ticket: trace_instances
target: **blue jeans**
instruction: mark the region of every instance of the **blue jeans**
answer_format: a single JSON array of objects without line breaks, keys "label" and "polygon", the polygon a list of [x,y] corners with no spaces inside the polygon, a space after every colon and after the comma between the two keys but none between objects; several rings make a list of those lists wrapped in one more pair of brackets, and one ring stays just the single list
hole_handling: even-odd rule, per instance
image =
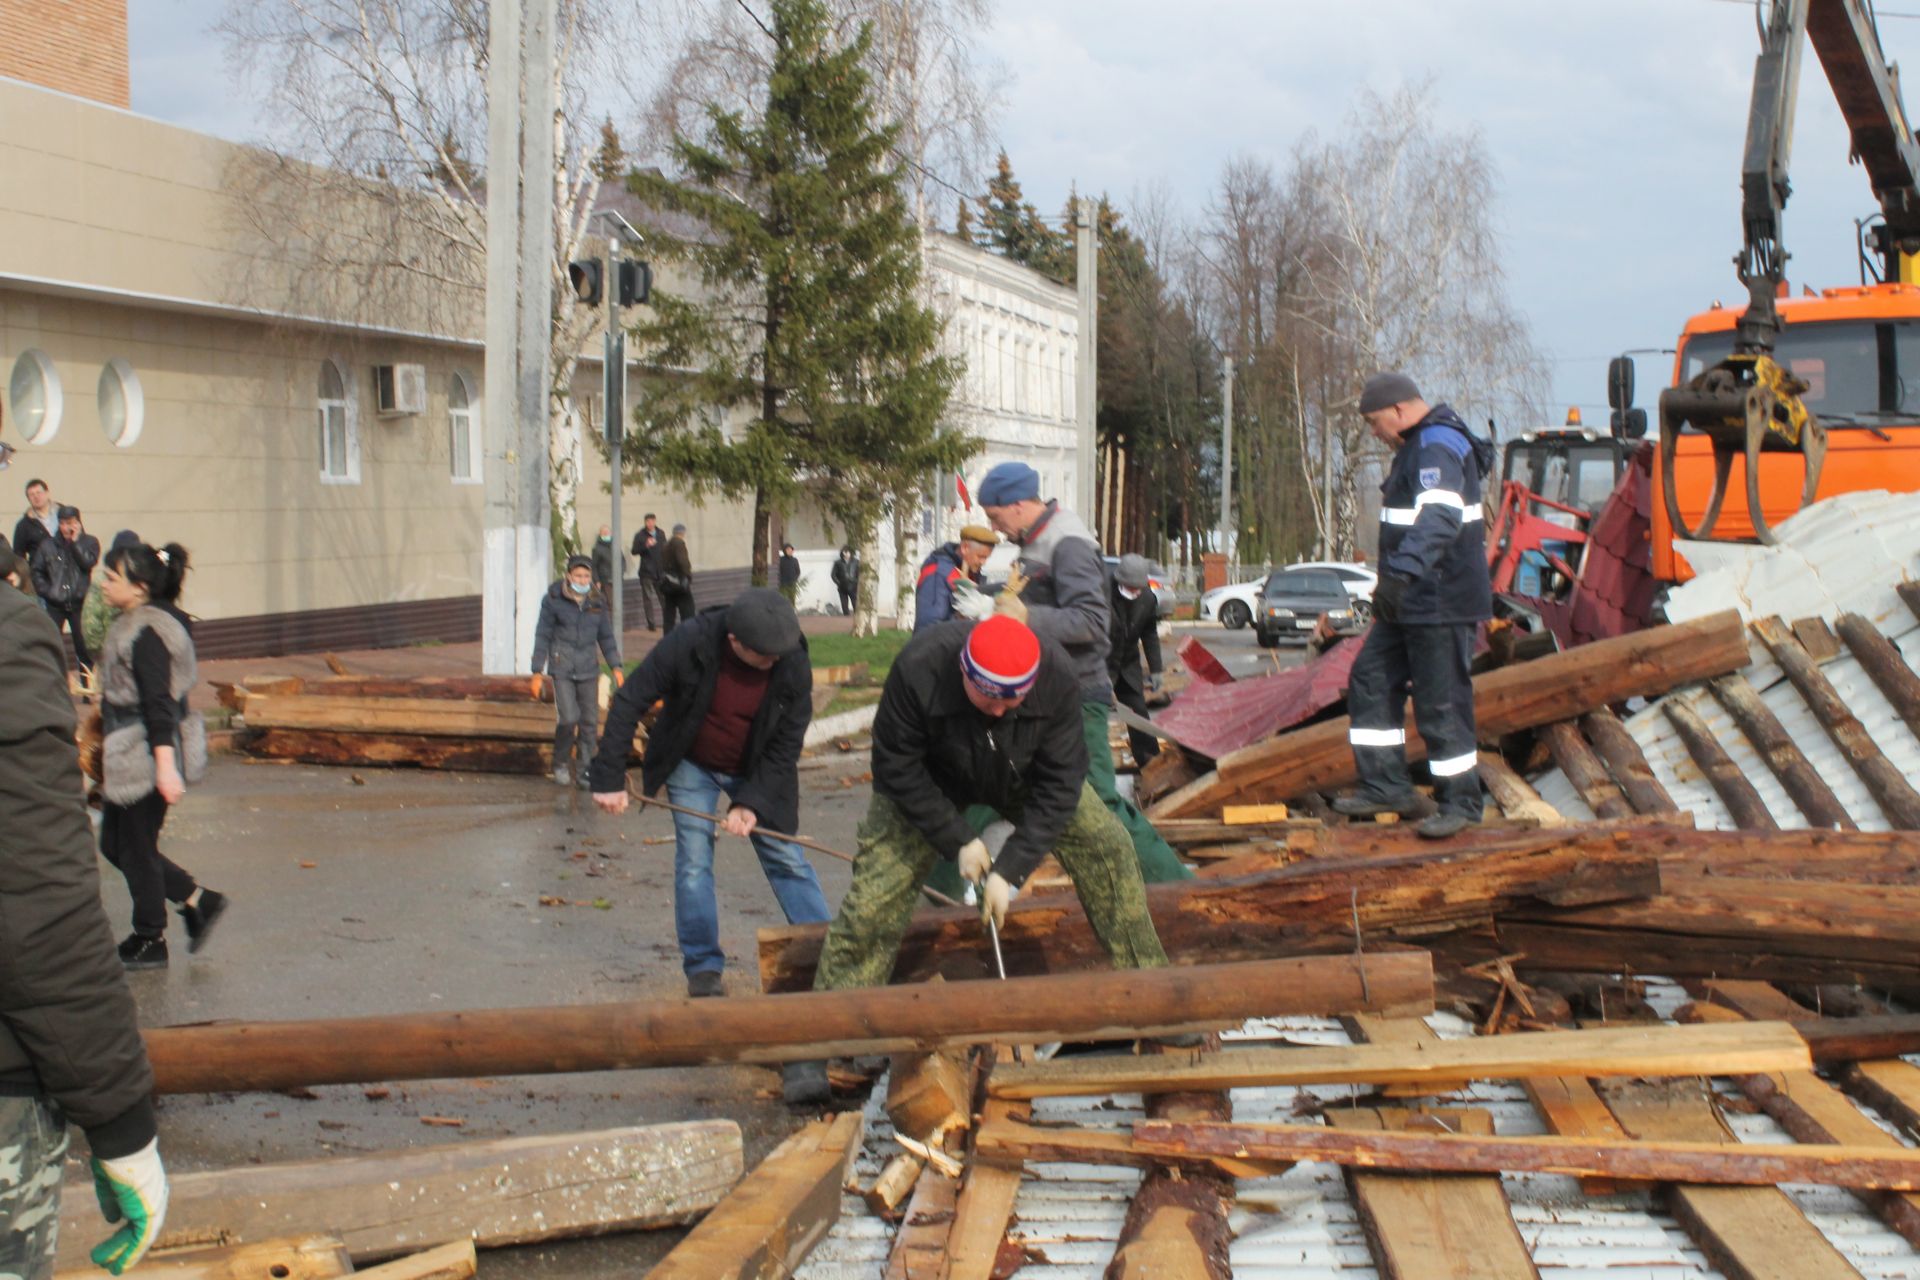
[{"label": "blue jeans", "polygon": [[[685,973],[720,972],[725,962],[719,939],[718,912],[712,873],[715,821],[675,812],[675,922]],[[766,877],[789,924],[827,922],[831,915],[813,867],[797,845],[759,834],[750,837]],[[705,813],[716,812],[721,791],[732,797],[740,786],[740,778],[711,771],[684,759],[666,781],[667,798],[675,805]]]}]

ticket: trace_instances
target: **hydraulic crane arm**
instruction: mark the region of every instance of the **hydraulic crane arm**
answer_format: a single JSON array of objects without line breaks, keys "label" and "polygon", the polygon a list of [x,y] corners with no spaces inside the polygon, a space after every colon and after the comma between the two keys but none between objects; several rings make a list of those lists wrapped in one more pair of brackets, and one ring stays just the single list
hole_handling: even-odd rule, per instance
[{"label": "hydraulic crane arm", "polygon": [[1788,173],[1802,53],[1811,0],[1771,0],[1770,15],[1763,30],[1763,45],[1756,61],[1742,169],[1743,247],[1735,261],[1741,282],[1749,292],[1749,304],[1737,325],[1734,352],[1740,355],[1770,355],[1780,326],[1775,300],[1785,277],[1786,252],[1783,241],[1783,214],[1791,189]]},{"label": "hydraulic crane arm", "polygon": [[1874,251],[1880,256],[1882,281],[1907,281],[1911,271],[1902,271],[1901,255],[1920,254],[1920,145],[1916,145],[1901,99],[1897,67],[1886,63],[1871,14],[1862,0],[1812,0],[1806,19],[1806,30],[1850,130],[1853,155],[1865,169],[1884,218],[1884,226],[1875,229]]}]

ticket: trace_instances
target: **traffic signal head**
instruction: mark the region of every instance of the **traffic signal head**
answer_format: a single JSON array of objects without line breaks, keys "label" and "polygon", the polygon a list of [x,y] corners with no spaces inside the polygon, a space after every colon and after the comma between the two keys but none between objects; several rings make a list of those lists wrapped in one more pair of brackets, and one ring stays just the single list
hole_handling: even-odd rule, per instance
[{"label": "traffic signal head", "polygon": [[616,298],[618,305],[622,307],[648,303],[652,281],[650,263],[624,260],[618,264],[618,276]]},{"label": "traffic signal head", "polygon": [[569,261],[568,275],[576,300],[588,306],[598,306],[603,297],[603,265],[596,259]]}]

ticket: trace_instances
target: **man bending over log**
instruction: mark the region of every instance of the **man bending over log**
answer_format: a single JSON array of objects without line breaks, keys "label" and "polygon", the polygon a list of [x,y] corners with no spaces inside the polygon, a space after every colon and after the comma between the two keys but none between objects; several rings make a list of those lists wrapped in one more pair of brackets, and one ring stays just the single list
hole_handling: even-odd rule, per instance
[{"label": "man bending over log", "polygon": [[[1001,614],[979,622],[951,621],[917,634],[891,666],[872,732],[873,798],[860,830],[853,880],[827,935],[815,982],[816,990],[882,985],[888,978],[921,885],[939,858],[957,863],[962,879],[981,886],[983,911],[998,927],[1019,888],[1050,849],[1072,879],[1091,926],[1118,968],[1161,967],[1168,963],[1147,910],[1143,880],[1130,836],[1087,783],[1088,759],[1076,673],[1064,650],[1013,618]],[[962,817],[964,807],[985,804],[1007,821],[982,837]]]}]

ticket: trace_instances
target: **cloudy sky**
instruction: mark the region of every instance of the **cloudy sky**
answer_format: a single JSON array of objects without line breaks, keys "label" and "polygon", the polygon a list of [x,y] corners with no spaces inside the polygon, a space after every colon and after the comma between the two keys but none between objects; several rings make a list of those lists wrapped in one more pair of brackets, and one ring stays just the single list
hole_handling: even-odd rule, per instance
[{"label": "cloudy sky", "polygon": [[[985,44],[1009,77],[999,132],[1030,197],[1047,213],[1059,209],[1070,187],[1128,197],[1162,181],[1189,213],[1200,213],[1226,159],[1244,153],[1283,167],[1304,135],[1337,133],[1358,91],[1430,82],[1437,123],[1449,130],[1477,130],[1499,169],[1496,220],[1503,234],[1510,294],[1553,364],[1554,397],[1604,421],[1604,361],[1627,347],[1670,347],[1686,315],[1741,295],[1730,260],[1739,247],[1738,170],[1757,37],[1749,0],[1167,0],[1003,0]],[[131,0],[133,108],[143,113],[239,140],[264,134],[256,106],[239,93],[220,40],[207,32],[222,0]],[[1861,171],[1848,165],[1846,134],[1815,57],[1806,56],[1786,234],[1793,288],[1857,283],[1854,221],[1877,208]],[[1920,58],[1920,0],[1880,5],[1882,37],[1889,59]],[[1642,357],[1642,405],[1650,405],[1665,357]]]}]

